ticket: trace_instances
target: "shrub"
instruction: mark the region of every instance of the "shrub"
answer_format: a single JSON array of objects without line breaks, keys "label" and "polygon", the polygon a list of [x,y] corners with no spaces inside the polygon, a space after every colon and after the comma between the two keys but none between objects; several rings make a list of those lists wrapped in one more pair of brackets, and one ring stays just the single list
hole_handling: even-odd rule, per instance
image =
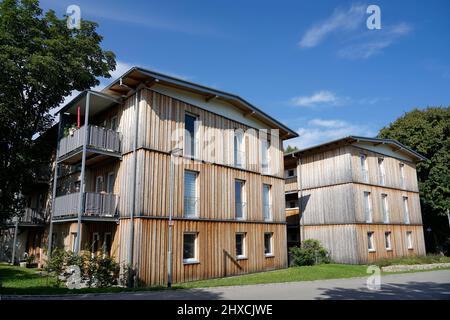
[{"label": "shrub", "polygon": [[444,263],[450,263],[450,258],[442,255],[432,254],[424,256],[413,255],[405,257],[391,258],[385,259],[381,259],[374,262],[372,264],[382,267],[393,265],[410,265],[421,264]]},{"label": "shrub", "polygon": [[328,251],[322,247],[319,241],[314,239],[308,239],[303,241],[301,247],[294,247],[289,250],[291,257],[291,265],[296,266],[308,266],[318,264],[325,264],[331,262]]},{"label": "shrub", "polygon": [[51,258],[47,261],[45,269],[50,273],[55,273],[59,284],[60,277],[66,281],[69,279],[72,274],[66,271],[67,267],[76,265],[79,268],[81,280],[84,285],[90,287],[108,287],[117,283],[119,278],[119,267],[112,257],[92,256],[88,253],[81,255],[59,249],[55,249],[52,253]]}]

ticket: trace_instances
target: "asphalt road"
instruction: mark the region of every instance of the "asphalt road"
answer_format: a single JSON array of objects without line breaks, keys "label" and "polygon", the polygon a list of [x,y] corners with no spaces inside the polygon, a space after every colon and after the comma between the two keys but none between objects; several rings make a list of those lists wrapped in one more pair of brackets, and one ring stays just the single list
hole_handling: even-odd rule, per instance
[{"label": "asphalt road", "polygon": [[366,284],[367,278],[358,278],[310,281],[270,284],[222,287],[201,289],[187,289],[107,294],[95,294],[52,296],[42,296],[2,297],[2,299],[61,299],[74,300],[78,299],[85,300],[112,300],[116,299],[125,300],[171,300],[198,299],[207,300],[228,299],[239,300],[243,299],[270,300],[285,300],[336,299],[382,299],[386,300],[439,299],[450,300],[450,270],[433,271],[381,276],[381,290],[368,290]]}]

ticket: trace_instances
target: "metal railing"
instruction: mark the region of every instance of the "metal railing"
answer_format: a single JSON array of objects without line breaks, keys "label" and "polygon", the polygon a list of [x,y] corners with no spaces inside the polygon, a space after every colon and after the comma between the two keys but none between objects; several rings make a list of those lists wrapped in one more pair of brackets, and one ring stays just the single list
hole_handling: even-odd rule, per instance
[{"label": "metal railing", "polygon": [[[88,125],[88,141],[87,146],[98,149],[113,152],[120,152],[120,133],[114,130],[92,125]],[[85,139],[85,131],[83,126],[73,132],[67,136],[62,138],[59,143],[58,152],[58,157],[66,155],[82,147]]]},{"label": "metal railing", "polygon": [[199,198],[197,197],[184,197],[184,216],[187,217],[194,217],[198,216],[198,204]]},{"label": "metal railing", "polygon": [[22,216],[16,216],[12,218],[7,222],[14,225],[17,221],[20,224],[30,224],[37,225],[44,224],[46,221],[46,217],[47,217],[45,209],[25,208]]},{"label": "metal railing", "polygon": [[247,206],[246,202],[235,202],[235,218],[238,219],[245,219],[246,215],[246,206]]},{"label": "metal railing", "polygon": [[[105,193],[85,192],[83,199],[84,209],[83,216],[96,217],[113,217],[117,215],[118,196],[110,193]],[[55,206],[53,214],[53,219],[60,219],[66,217],[77,216],[79,211],[79,199],[80,193],[71,193],[55,198]]]}]

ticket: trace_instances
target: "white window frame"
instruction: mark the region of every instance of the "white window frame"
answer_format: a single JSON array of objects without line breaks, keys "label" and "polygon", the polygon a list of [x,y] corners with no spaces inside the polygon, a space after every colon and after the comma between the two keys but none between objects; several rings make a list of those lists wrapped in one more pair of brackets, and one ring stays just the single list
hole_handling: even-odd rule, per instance
[{"label": "white window frame", "polygon": [[247,255],[246,240],[246,232],[236,232],[235,237],[235,241],[237,245],[236,237],[239,235],[242,236],[241,247],[242,245],[242,254],[238,256],[236,251],[236,259],[239,260],[247,259]]},{"label": "white window frame", "polygon": [[244,133],[242,129],[235,129],[234,134],[233,148],[234,158],[234,166],[238,168],[244,168],[245,166],[245,138]]},{"label": "white window frame", "polygon": [[193,235],[195,236],[194,241],[194,257],[192,258],[188,258],[186,259],[183,257],[183,264],[192,264],[199,263],[198,252],[198,232],[184,232],[183,235],[183,254],[184,256],[184,246],[185,242],[184,236],[187,235]]},{"label": "white window frame", "polygon": [[[95,183],[95,192],[97,193],[101,193],[103,190],[103,176],[99,175],[100,176],[96,176]],[[101,186],[100,190],[99,191],[99,186]]]},{"label": "white window frame", "polygon": [[[264,246],[264,253],[265,257],[272,257],[274,256],[273,241],[273,232],[264,232],[264,236],[263,240]],[[266,240],[265,242],[266,235],[270,235],[270,252],[266,253]]]},{"label": "white window frame", "polygon": [[110,241],[110,243],[111,249],[112,247],[112,233],[110,232],[105,232],[104,235],[104,239],[102,248],[103,256],[104,257],[108,256],[110,255],[109,251],[107,255],[106,251],[106,243],[107,235],[109,235],[111,243]]},{"label": "white window frame", "polygon": [[361,169],[362,179],[364,182],[368,182],[369,180],[369,176],[367,160],[367,155],[363,153],[360,154],[360,159]]},{"label": "white window frame", "polygon": [[[109,172],[107,176],[106,188],[106,192],[109,193],[114,193],[115,176],[115,172]],[[109,190],[110,184],[111,175],[113,177],[114,181],[113,180],[112,190]]]},{"label": "white window frame", "polygon": [[[234,205],[235,213],[235,219],[238,220],[245,220],[246,218],[246,198],[245,187],[246,183],[245,180],[237,179],[234,180],[235,194],[235,207]],[[237,209],[236,194],[237,196],[236,189],[236,184],[239,183],[241,184],[241,205],[242,217],[237,217]]]},{"label": "white window frame", "polygon": [[268,133],[266,133],[266,137],[262,136],[260,139],[261,160],[261,170],[262,174],[270,174],[270,141]]},{"label": "white window frame", "polygon": [[403,213],[404,223],[406,224],[410,224],[410,220],[409,205],[409,198],[407,196],[403,196],[402,198],[403,206]]},{"label": "white window frame", "polygon": [[[292,178],[296,177],[296,172],[295,174],[296,169],[286,169],[285,173],[285,177],[288,178]],[[292,171],[293,173],[291,176],[289,173],[289,171]]]},{"label": "white window frame", "polygon": [[367,191],[364,191],[363,196],[364,208],[365,222],[368,223],[373,223],[373,213],[371,199],[371,192]]},{"label": "white window frame", "polygon": [[386,231],[385,234],[385,249],[388,251],[392,251],[392,241],[391,237],[392,233],[391,231]]},{"label": "white window frame", "polygon": [[379,183],[384,186],[386,183],[386,176],[384,162],[385,161],[384,158],[378,158],[378,162],[379,176]]},{"label": "white window frame", "polygon": [[78,240],[77,241],[78,235],[77,237],[77,232],[71,232],[70,237],[71,235],[71,248],[72,252],[75,252],[76,243]]},{"label": "white window frame", "polygon": [[[262,197],[263,197],[262,201],[263,209],[263,217],[264,221],[273,221],[272,202],[272,186],[269,184],[265,184],[264,182],[262,189],[263,187]],[[266,208],[265,210],[266,205],[264,201],[264,192],[266,185],[268,188],[268,201],[269,201],[268,205],[268,209],[269,217],[266,217],[265,212],[266,214]]]},{"label": "white window frame", "polygon": [[185,180],[186,171],[187,172],[195,174],[195,183],[194,190],[195,194],[194,198],[195,203],[194,208],[194,214],[192,215],[187,215],[185,210],[186,206],[186,202],[185,190],[183,190],[183,209],[184,207],[183,213],[183,217],[188,218],[198,218],[199,216],[199,204],[198,206],[199,198],[199,172],[191,170],[184,170],[184,174],[183,179],[184,177],[184,182],[183,189],[187,188],[186,187]]},{"label": "white window frame", "polygon": [[383,212],[383,223],[387,223],[386,224],[390,222],[390,214],[389,207],[388,196],[386,193],[382,193],[381,195],[381,199]]},{"label": "white window frame", "polygon": [[193,154],[186,154],[187,150],[186,146],[187,142],[186,133],[186,126],[184,129],[184,133],[183,138],[184,136],[184,142],[183,146],[184,146],[183,150],[184,156],[191,158],[198,158],[199,152],[199,143],[198,139],[199,131],[199,116],[195,114],[193,114],[189,112],[185,112],[184,117],[184,124],[186,124],[186,116],[189,116],[195,118],[194,123],[194,130],[193,137],[190,137],[194,140],[193,145]]},{"label": "white window frame", "polygon": [[[99,248],[98,246],[100,242],[100,236],[98,232],[93,232],[92,240],[93,239],[91,246],[91,255],[94,256],[97,252]],[[97,242],[97,251],[94,251],[94,246],[96,240]]]},{"label": "white window frame", "polygon": [[406,236],[407,246],[408,250],[412,250],[414,249],[413,244],[412,235],[412,231],[406,231]]},{"label": "white window frame", "polygon": [[368,233],[367,231],[368,248],[368,251],[371,252],[376,252],[376,250],[374,238],[375,233],[373,231],[369,231]]},{"label": "white window frame", "polygon": [[399,166],[400,174],[401,186],[402,188],[406,188],[405,171],[404,172],[405,168],[405,164],[404,163],[400,163]]},{"label": "white window frame", "polygon": [[[111,117],[110,120],[110,129],[116,131],[117,131],[118,125],[118,118],[116,114],[115,116]],[[115,129],[114,127],[113,129],[113,121],[115,121],[116,125]]]}]

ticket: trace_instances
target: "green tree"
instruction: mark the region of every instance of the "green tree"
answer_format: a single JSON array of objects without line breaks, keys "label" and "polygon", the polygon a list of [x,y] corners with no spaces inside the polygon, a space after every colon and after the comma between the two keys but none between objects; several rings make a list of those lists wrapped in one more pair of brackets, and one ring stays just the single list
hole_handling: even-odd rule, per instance
[{"label": "green tree", "polygon": [[19,195],[24,186],[29,185],[33,169],[39,161],[40,149],[36,148],[33,136],[45,132],[51,125],[54,119],[48,112],[63,102],[64,97],[69,95],[74,90],[84,90],[99,84],[98,77],[110,77],[109,71],[114,70],[116,65],[114,53],[101,49],[102,36],[96,32],[97,24],[93,22],[82,20],[80,29],[67,29],[66,18],[58,18],[53,10],[43,13],[37,0],[5,0],[0,3],[0,156],[0,225],[11,215],[21,214],[22,202]]},{"label": "green tree", "polygon": [[442,245],[449,237],[449,229],[446,214],[450,207],[450,107],[445,108],[441,107],[430,107],[424,110],[415,109],[406,113],[388,126],[380,130],[379,137],[395,139],[425,156],[429,160],[417,163],[417,172],[419,184],[421,204],[425,228],[431,227],[433,234],[431,241],[433,246],[438,245]]},{"label": "green tree", "polygon": [[299,150],[295,145],[294,147],[289,145],[285,148],[284,153],[289,153],[294,152]]}]

